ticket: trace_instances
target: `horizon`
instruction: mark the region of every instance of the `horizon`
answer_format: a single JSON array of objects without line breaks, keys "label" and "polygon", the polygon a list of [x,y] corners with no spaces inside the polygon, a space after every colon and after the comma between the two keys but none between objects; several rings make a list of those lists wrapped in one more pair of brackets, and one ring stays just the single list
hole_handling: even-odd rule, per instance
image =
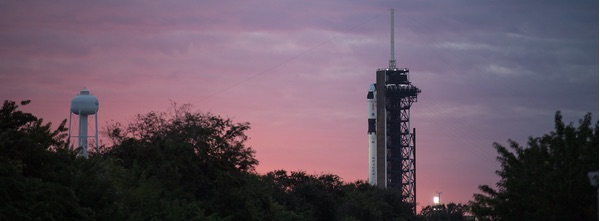
[{"label": "horizon", "polygon": [[524,146],[529,136],[538,137],[553,130],[555,111],[561,111],[565,123],[575,123],[587,113],[592,113],[594,122],[598,121],[598,1],[486,2],[447,1],[443,2],[378,1],[345,3],[340,1],[297,3],[266,1],[229,4],[220,1],[88,2],[0,2],[0,96],[5,100],[32,100],[22,110],[30,112],[55,126],[69,116],[70,101],[84,86],[99,99],[99,128],[112,121],[126,123],[135,115],[155,111],[166,111],[172,102],[193,104],[193,111],[209,112],[240,122],[250,122],[247,145],[252,147],[259,162],[256,171],[262,174],[279,169],[290,171],[302,170],[312,174],[330,173],[340,176],[345,182],[368,179],[367,92],[377,69],[387,67],[389,60],[389,8],[395,8],[395,57],[398,68],[409,68],[411,83],[423,90],[411,109],[411,126],[417,130],[417,209],[432,204],[437,192],[443,192],[441,203],[468,203],[480,184],[494,185],[500,179],[494,172],[499,168],[492,142],[506,144],[509,138]]}]

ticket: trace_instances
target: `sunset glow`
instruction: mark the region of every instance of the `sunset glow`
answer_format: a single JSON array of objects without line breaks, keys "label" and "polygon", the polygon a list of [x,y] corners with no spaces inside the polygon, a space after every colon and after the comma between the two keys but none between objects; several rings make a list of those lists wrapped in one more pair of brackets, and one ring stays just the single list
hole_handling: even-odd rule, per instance
[{"label": "sunset glow", "polygon": [[[444,189],[444,202],[467,203],[482,184],[492,185],[499,179],[495,172],[499,166],[492,143],[512,139],[522,144],[531,136],[539,136],[552,130],[554,112],[561,110],[566,122],[575,121],[592,111],[595,123],[598,117],[598,1],[514,1],[278,1],[241,1],[235,4],[217,1],[9,1],[0,3],[0,98],[18,101],[28,99],[33,102],[24,109],[56,125],[68,118],[71,99],[85,86],[99,101],[98,119],[101,133],[107,122],[127,122],[136,114],[167,110],[172,102],[192,104],[194,110],[213,113],[240,122],[250,122],[249,144],[256,152],[256,157],[260,162],[256,172],[263,173],[278,169],[337,174],[345,181],[368,180],[367,89],[375,80],[375,69],[387,67],[389,58],[389,8],[395,8],[395,56],[398,68],[410,68],[410,81],[423,90],[410,112],[411,125],[417,132],[417,208],[428,205],[435,190]],[[100,144],[110,145],[109,140],[101,138]]]}]

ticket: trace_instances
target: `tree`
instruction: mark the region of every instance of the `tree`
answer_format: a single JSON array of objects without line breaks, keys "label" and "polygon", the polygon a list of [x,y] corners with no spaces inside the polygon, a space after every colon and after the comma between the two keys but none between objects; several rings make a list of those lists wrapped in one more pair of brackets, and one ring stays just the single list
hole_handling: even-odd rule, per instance
[{"label": "tree", "polygon": [[332,174],[310,175],[302,171],[298,171],[289,173],[284,170],[278,170],[266,174],[263,178],[266,185],[270,185],[273,197],[277,204],[282,206],[300,218],[292,219],[293,220],[381,220],[414,220],[414,216],[409,204],[402,201],[402,194],[400,190],[392,188],[381,188],[373,186],[364,181],[359,181],[352,183],[346,183],[342,182],[340,177]]},{"label": "tree", "polygon": [[305,217],[311,217],[317,220],[335,220],[335,214],[337,202],[342,194],[342,183],[339,177],[331,174],[315,175],[309,175],[302,171],[292,172],[289,174],[284,169],[267,173],[263,178],[266,184],[271,186],[273,195],[276,201],[289,210],[293,210]]},{"label": "tree", "polygon": [[403,202],[402,190],[395,188],[381,188],[371,185],[365,181],[357,181],[357,182],[346,184],[344,187],[345,196],[341,202],[338,209],[338,217],[344,218],[343,220],[392,220],[396,221],[409,220],[415,220],[416,218],[409,203]]},{"label": "tree", "polygon": [[[247,122],[238,123],[210,114],[190,112],[189,105],[175,107],[170,111],[141,114],[124,126],[114,122],[106,131],[114,144],[84,158],[77,155],[76,151],[69,148],[64,120],[56,130],[51,130],[51,123],[46,123],[29,113],[21,112],[15,102],[5,101],[0,113],[0,220],[280,220],[284,221],[317,220],[415,220],[409,205],[403,202],[401,191],[374,187],[364,181],[344,183],[339,176],[332,174],[311,175],[304,172],[277,171],[264,175],[257,174],[254,169],[258,162],[254,157],[254,151],[244,143],[247,139],[245,132],[250,128]],[[20,103],[26,105],[28,100]]]},{"label": "tree", "polygon": [[[167,189],[158,181],[157,176],[145,176],[144,173],[150,170],[140,170],[137,162],[132,162],[130,167],[124,167],[123,162],[132,158],[116,158],[107,152],[94,154],[86,158],[78,157],[75,151],[68,148],[65,120],[55,130],[51,130],[51,125],[29,113],[22,112],[16,102],[6,100],[0,110],[0,209],[0,220],[224,220],[216,215],[206,216],[201,206],[201,201],[175,197],[176,190]],[[186,166],[181,160],[159,168],[169,167],[178,168]],[[22,101],[20,105],[27,105],[30,101]],[[128,143],[137,143],[134,138]],[[172,146],[183,145],[175,142]],[[223,163],[224,167],[231,166],[227,163]],[[169,171],[180,171],[175,168]]]},{"label": "tree", "polygon": [[[68,185],[72,183],[72,169],[69,165],[75,158],[75,153],[67,148],[65,120],[55,130],[51,129],[51,123],[44,123],[42,118],[36,118],[33,114],[22,112],[16,102],[6,100],[0,110],[0,209],[0,220],[84,220],[93,215],[93,211],[79,204],[79,199],[75,191]],[[28,105],[30,101],[21,101],[20,105]]]},{"label": "tree", "polygon": [[171,112],[151,112],[138,116],[125,127],[115,123],[108,128],[108,134],[114,144],[107,153],[111,156],[119,159],[125,169],[129,171],[128,177],[133,177],[131,188],[136,188],[137,183],[157,182],[158,187],[153,184],[146,187],[158,188],[161,192],[162,198],[171,198],[195,202],[208,214],[217,214],[221,217],[230,217],[235,220],[243,219],[248,220],[261,220],[262,215],[260,206],[268,207],[268,198],[262,197],[252,197],[247,194],[261,195],[247,188],[249,184],[256,179],[252,173],[258,162],[254,157],[254,150],[244,144],[247,139],[245,132],[250,128],[249,123],[235,123],[231,120],[209,114],[190,112],[190,105],[178,106],[174,104]]},{"label": "tree", "polygon": [[466,212],[466,206],[462,204],[450,203],[446,204],[442,204],[424,207],[420,212],[419,216],[422,220],[429,221],[460,221],[465,220],[464,215],[465,210]]},{"label": "tree", "polygon": [[[23,161],[28,166],[24,168],[26,173],[31,173],[40,174],[40,157],[45,157],[46,150],[66,149],[68,147],[65,139],[68,135],[66,134],[67,128],[65,127],[66,119],[61,122],[57,129],[52,130],[52,123],[43,123],[43,119],[35,117],[33,114],[22,112],[16,102],[5,100],[0,111],[0,156],[2,156]],[[22,105],[26,105],[30,103],[28,99],[19,103]]]},{"label": "tree", "polygon": [[470,211],[480,220],[597,220],[598,208],[596,203],[598,195],[597,187],[592,187],[588,181],[587,172],[598,170],[598,151],[599,131],[598,122],[592,127],[590,114],[585,115],[576,128],[573,124],[565,125],[562,121],[562,115],[558,111],[555,116],[555,130],[541,137],[529,137],[526,148],[509,139],[509,149],[497,143],[493,144],[499,155],[497,159],[502,167],[496,172],[502,179],[496,184],[497,190],[485,184],[479,187],[482,192],[474,195],[474,199],[470,203]]},{"label": "tree", "polygon": [[230,169],[242,171],[253,171],[258,162],[254,157],[254,150],[244,145],[248,137],[244,134],[250,127],[248,122],[233,123],[231,119],[226,119],[207,113],[194,113],[190,111],[190,105],[185,105],[178,107],[174,104],[173,112],[150,112],[144,115],[138,114],[135,119],[124,128],[118,123],[107,127],[108,135],[115,144],[111,153],[130,159],[137,159],[141,156],[135,154],[147,154],[143,152],[128,148],[127,144],[150,144],[159,145],[162,151],[169,147],[163,145],[180,145],[172,148],[176,155],[186,155],[191,151],[190,155],[205,164],[216,163],[223,169]]}]

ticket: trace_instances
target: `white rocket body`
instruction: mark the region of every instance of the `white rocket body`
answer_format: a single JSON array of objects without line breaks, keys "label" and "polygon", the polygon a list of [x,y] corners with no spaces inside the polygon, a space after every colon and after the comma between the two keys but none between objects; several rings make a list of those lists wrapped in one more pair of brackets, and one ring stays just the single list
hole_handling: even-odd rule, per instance
[{"label": "white rocket body", "polygon": [[369,173],[368,180],[371,185],[377,185],[377,167],[376,169],[377,161],[377,147],[376,124],[376,119],[377,115],[376,106],[375,86],[376,85],[372,84],[369,89],[367,97],[368,103],[368,125],[369,159]]}]

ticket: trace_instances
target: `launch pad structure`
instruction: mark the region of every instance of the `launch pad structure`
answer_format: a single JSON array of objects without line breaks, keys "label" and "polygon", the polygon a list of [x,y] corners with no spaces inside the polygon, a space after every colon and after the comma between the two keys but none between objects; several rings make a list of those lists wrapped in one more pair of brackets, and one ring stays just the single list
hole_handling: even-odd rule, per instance
[{"label": "launch pad structure", "polygon": [[422,91],[409,81],[409,70],[405,68],[397,69],[394,54],[394,17],[392,8],[391,13],[391,57],[388,68],[376,70],[376,83],[370,87],[367,97],[369,104],[368,132],[369,136],[369,182],[373,185],[384,188],[393,188],[401,190],[404,202],[411,205],[413,213],[416,214],[416,129],[410,127],[410,109],[413,103],[417,101],[417,96]]}]

